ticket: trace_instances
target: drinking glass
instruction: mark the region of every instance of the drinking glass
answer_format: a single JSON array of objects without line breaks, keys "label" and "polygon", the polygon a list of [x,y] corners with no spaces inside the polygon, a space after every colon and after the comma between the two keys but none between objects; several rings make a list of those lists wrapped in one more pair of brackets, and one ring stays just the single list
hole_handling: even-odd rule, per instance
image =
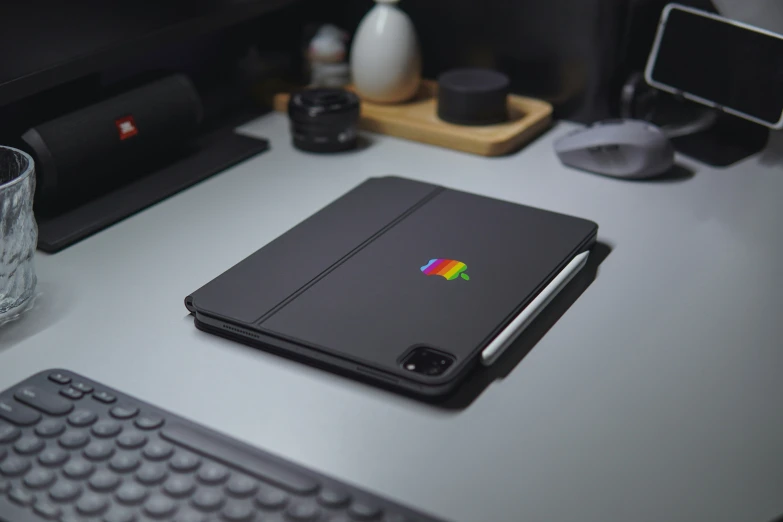
[{"label": "drinking glass", "polygon": [[35,190],[35,179],[34,162],[28,154],[10,147],[0,146],[0,325],[18,315],[32,299],[37,281],[34,268],[33,259],[37,243],[38,231],[33,212],[33,198]]}]

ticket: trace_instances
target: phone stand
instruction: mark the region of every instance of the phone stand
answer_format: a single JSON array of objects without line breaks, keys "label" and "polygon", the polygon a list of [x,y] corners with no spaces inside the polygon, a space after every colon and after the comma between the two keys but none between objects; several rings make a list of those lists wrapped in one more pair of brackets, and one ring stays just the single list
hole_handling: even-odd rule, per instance
[{"label": "phone stand", "polygon": [[623,118],[640,119],[659,125],[669,137],[677,151],[707,164],[720,167],[729,166],[763,150],[768,142],[770,132],[767,128],[757,124],[656,89],[645,83],[642,73],[635,73],[629,78],[622,90],[620,111]]}]

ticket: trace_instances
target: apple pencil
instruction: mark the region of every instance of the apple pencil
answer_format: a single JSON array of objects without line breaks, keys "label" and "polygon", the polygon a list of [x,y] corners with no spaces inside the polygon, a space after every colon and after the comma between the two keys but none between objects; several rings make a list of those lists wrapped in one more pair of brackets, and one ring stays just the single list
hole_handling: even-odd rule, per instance
[{"label": "apple pencil", "polygon": [[589,252],[585,252],[576,256],[533,300],[530,304],[526,307],[509,323],[507,327],[498,334],[482,352],[481,356],[482,364],[488,366],[495,362],[513,342],[546,307],[586,264]]}]

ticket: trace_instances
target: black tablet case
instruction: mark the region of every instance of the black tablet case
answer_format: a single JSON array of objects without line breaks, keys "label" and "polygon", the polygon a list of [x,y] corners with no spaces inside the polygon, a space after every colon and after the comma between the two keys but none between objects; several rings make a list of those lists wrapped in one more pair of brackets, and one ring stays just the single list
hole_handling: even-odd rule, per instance
[{"label": "black tablet case", "polygon": [[[381,385],[432,398],[444,395],[456,385],[478,359],[478,354],[552,279],[576,255],[590,248],[599,227],[590,221],[392,176],[371,178],[187,297],[186,305],[195,315],[198,328]],[[402,369],[400,362],[404,354],[417,345],[431,346],[455,355],[456,363],[441,377],[427,377]],[[435,257],[465,262],[470,279],[426,276],[420,269]]]}]

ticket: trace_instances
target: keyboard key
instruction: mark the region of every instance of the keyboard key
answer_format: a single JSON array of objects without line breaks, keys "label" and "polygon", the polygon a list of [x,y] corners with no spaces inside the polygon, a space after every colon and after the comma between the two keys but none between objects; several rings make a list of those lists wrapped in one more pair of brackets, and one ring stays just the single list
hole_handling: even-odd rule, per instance
[{"label": "keyboard key", "polygon": [[257,481],[244,475],[235,475],[228,483],[226,487],[227,494],[237,497],[245,497],[254,495],[258,490],[259,486]]},{"label": "keyboard key", "polygon": [[7,450],[4,448],[0,447],[0,461],[1,461],[5,458],[7,454]]},{"label": "keyboard key", "polygon": [[93,490],[97,492],[107,492],[113,490],[120,484],[121,480],[116,474],[108,470],[102,469],[95,473],[90,479],[88,483]]},{"label": "keyboard key", "polygon": [[216,485],[225,481],[229,476],[228,470],[224,467],[210,462],[203,465],[198,472],[197,475],[198,480],[205,484],[212,485]]},{"label": "keyboard key", "polygon": [[72,479],[83,479],[91,475],[95,469],[94,465],[80,458],[76,458],[67,463],[63,469],[65,476]]},{"label": "keyboard key", "polygon": [[267,480],[293,492],[304,495],[314,493],[318,488],[318,483],[308,477],[299,474],[268,460],[235,446],[230,446],[215,439],[214,435],[196,426],[185,427],[177,423],[171,423],[168,427],[161,431],[161,437],[173,443],[199,453],[208,455],[214,459],[241,470],[261,480]]},{"label": "keyboard key", "polygon": [[22,455],[32,455],[38,453],[45,447],[45,443],[40,439],[34,436],[24,436],[18,440],[14,445],[14,448],[16,452]]},{"label": "keyboard key", "polygon": [[342,490],[327,488],[321,490],[318,496],[318,502],[322,504],[324,507],[337,508],[345,507],[350,501],[350,495]]},{"label": "keyboard key", "polygon": [[117,419],[124,420],[132,418],[138,414],[139,408],[132,406],[118,405],[120,406],[116,406],[110,410],[110,415]]},{"label": "keyboard key", "polygon": [[21,431],[17,428],[13,426],[4,423],[0,423],[0,444],[13,442],[15,440],[21,435]]},{"label": "keyboard key", "polygon": [[56,502],[62,502],[60,503],[70,502],[78,498],[82,491],[80,486],[72,482],[60,480],[49,491],[50,498]]},{"label": "keyboard key", "polygon": [[71,402],[34,386],[26,386],[16,391],[14,397],[19,401],[46,414],[57,416],[69,413],[74,407]]},{"label": "keyboard key", "polygon": [[113,445],[111,442],[98,440],[91,443],[84,449],[83,453],[85,457],[91,460],[96,461],[104,460],[110,458],[113,454],[115,450]]},{"label": "keyboard key", "polygon": [[382,514],[382,510],[378,507],[369,503],[359,502],[355,502],[350,506],[348,511],[351,516],[357,520],[363,521],[378,520]]},{"label": "keyboard key", "polygon": [[93,394],[93,399],[106,404],[110,404],[116,401],[116,397],[108,392],[102,391],[98,391]]},{"label": "keyboard key", "polygon": [[148,493],[146,488],[138,484],[130,482],[126,482],[116,492],[115,497],[119,502],[128,505],[134,505],[140,503],[146,499]]},{"label": "keyboard key", "polygon": [[108,508],[108,501],[102,496],[91,493],[87,493],[79,499],[76,505],[76,508],[79,513],[86,516],[92,516],[99,515]]},{"label": "keyboard key", "polygon": [[14,456],[8,456],[0,465],[0,474],[1,474],[7,477],[16,477],[24,475],[29,470],[31,466],[30,462],[26,459]]},{"label": "keyboard key", "polygon": [[59,517],[61,513],[61,509],[58,507],[45,501],[38,501],[34,506],[34,512],[41,517],[46,520],[55,520]]},{"label": "keyboard key", "polygon": [[140,464],[140,459],[134,455],[130,454],[118,454],[112,458],[112,459],[109,463],[109,467],[114,471],[120,473],[127,473],[135,470]]},{"label": "keyboard key", "polygon": [[182,498],[191,495],[196,488],[195,482],[188,476],[176,475],[169,478],[163,488],[164,492],[168,495],[175,498]]},{"label": "keyboard key", "polygon": [[169,517],[173,515],[177,508],[177,506],[173,501],[166,497],[161,495],[153,495],[148,499],[144,505],[144,513],[152,518],[161,519]]},{"label": "keyboard key", "polygon": [[73,400],[77,400],[82,398],[84,394],[80,391],[73,388],[66,388],[59,391],[60,395]]},{"label": "keyboard key", "polygon": [[264,485],[256,497],[256,504],[260,507],[267,509],[274,510],[283,508],[289,502],[289,496],[285,493],[275,488]]},{"label": "keyboard key", "polygon": [[320,509],[315,505],[309,502],[297,501],[299,502],[294,502],[289,505],[286,511],[286,515],[292,520],[299,522],[300,521],[306,522],[316,520],[320,515]]},{"label": "keyboard key", "polygon": [[234,501],[229,501],[224,507],[221,512],[222,518],[228,522],[246,522],[251,520],[253,516],[253,508],[249,503]]},{"label": "keyboard key", "polygon": [[146,463],[136,472],[136,479],[141,483],[147,485],[153,485],[161,482],[166,478],[167,474],[166,468],[160,464]]},{"label": "keyboard key", "polygon": [[62,421],[54,419],[46,419],[35,427],[35,432],[38,436],[46,438],[60,436],[65,430],[65,425]]},{"label": "keyboard key", "polygon": [[224,497],[218,490],[210,489],[201,489],[193,496],[192,503],[193,506],[203,511],[213,511],[219,509],[225,501]]},{"label": "keyboard key", "polygon": [[174,448],[170,444],[159,441],[154,441],[145,447],[142,453],[147,459],[154,460],[164,460],[169,458],[174,453]]},{"label": "keyboard key", "polygon": [[8,480],[0,479],[0,495],[5,494],[11,488],[11,484]]},{"label": "keyboard key", "polygon": [[92,387],[84,383],[80,382],[72,382],[71,387],[85,394],[91,393],[94,389]]},{"label": "keyboard key", "polygon": [[42,489],[50,486],[54,482],[56,478],[53,472],[44,468],[37,468],[28,473],[25,477],[23,482],[25,486],[31,489]]},{"label": "keyboard key", "polygon": [[70,457],[69,453],[58,447],[49,447],[39,454],[38,461],[41,465],[49,467],[57,467],[65,463]]},{"label": "keyboard key", "polygon": [[137,449],[144,446],[147,442],[147,437],[142,433],[134,431],[129,431],[121,434],[117,439],[117,445],[126,449]]},{"label": "keyboard key", "polygon": [[155,415],[143,415],[137,419],[134,423],[137,428],[145,430],[151,430],[156,429],[160,427],[164,424],[164,420],[162,417]]},{"label": "keyboard key", "polygon": [[98,437],[108,438],[117,436],[122,430],[122,425],[115,421],[111,420],[101,420],[91,428],[92,434]]},{"label": "keyboard key", "polygon": [[54,372],[49,375],[48,378],[51,381],[61,385],[66,385],[71,382],[71,378],[65,374],[60,372]]},{"label": "keyboard key", "polygon": [[182,451],[178,451],[176,455],[170,460],[169,464],[172,470],[184,473],[193,471],[198,468],[201,462],[201,459],[191,453]]},{"label": "keyboard key", "polygon": [[104,515],[103,522],[136,522],[137,518],[135,514],[131,511],[123,508],[113,508],[110,512]]},{"label": "keyboard key", "polygon": [[97,414],[89,410],[78,409],[69,415],[67,420],[69,424],[75,427],[86,427],[92,425],[97,419]]},{"label": "keyboard key", "polygon": [[78,449],[86,445],[91,440],[86,432],[79,430],[71,430],[62,435],[58,440],[61,446],[67,449]]},{"label": "keyboard key", "polygon": [[35,501],[35,496],[32,494],[21,488],[15,488],[17,487],[11,489],[8,493],[8,497],[14,502],[22,506],[28,506],[32,505]]},{"label": "keyboard key", "polygon": [[4,400],[0,400],[0,419],[4,419],[9,422],[18,426],[30,426],[36,424],[41,418],[41,414],[34,410],[23,405]]}]

